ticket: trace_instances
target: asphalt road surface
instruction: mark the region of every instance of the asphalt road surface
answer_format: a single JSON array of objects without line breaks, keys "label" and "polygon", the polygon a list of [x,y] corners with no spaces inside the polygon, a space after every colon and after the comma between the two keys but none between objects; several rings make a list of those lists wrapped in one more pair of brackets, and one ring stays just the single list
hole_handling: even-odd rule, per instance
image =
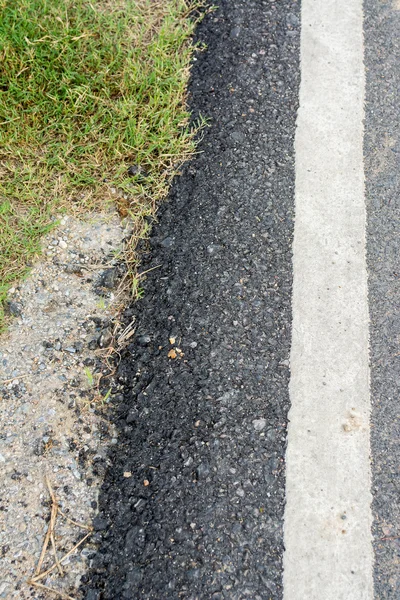
[{"label": "asphalt road surface", "polygon": [[148,270],[144,299],[126,311],[126,320],[136,317],[137,333],[119,365],[118,377],[125,393],[116,399],[112,416],[119,429],[119,443],[111,450],[95,523],[98,550],[82,588],[86,600],[136,599],[235,600],[379,600],[400,598],[400,425],[400,268],[399,264],[400,176],[400,2],[393,0],[285,0],[217,0],[218,8],[201,23],[196,36],[208,46],[194,62],[189,99],[194,118],[201,113],[210,120],[196,158],[183,168],[153,230],[150,248],[143,256],[143,270]]}]

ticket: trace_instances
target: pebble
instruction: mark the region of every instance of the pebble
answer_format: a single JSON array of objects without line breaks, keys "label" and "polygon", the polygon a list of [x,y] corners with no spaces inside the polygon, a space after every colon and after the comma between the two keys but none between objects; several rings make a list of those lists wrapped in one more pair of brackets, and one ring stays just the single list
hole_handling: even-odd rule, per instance
[{"label": "pebble", "polygon": [[168,237],[161,241],[161,246],[165,248],[170,248],[174,246],[175,241],[173,237]]},{"label": "pebble", "polygon": [[260,418],[252,421],[253,427],[256,431],[262,431],[266,426],[267,422],[265,418]]}]

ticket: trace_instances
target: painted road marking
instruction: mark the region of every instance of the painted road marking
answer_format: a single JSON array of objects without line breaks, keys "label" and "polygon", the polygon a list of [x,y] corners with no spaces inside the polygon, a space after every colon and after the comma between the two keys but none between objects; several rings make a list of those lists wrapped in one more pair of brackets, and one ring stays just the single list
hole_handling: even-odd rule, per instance
[{"label": "painted road marking", "polygon": [[364,88],[362,0],[302,0],[301,67],[300,105],[295,143],[296,155],[296,208],[293,264],[294,274],[290,396],[292,404],[288,434],[287,463],[287,500],[285,515],[284,600],[369,600],[373,598],[372,564],[369,421],[370,406],[369,389],[367,276],[365,253],[365,220],[363,154],[363,116]]}]

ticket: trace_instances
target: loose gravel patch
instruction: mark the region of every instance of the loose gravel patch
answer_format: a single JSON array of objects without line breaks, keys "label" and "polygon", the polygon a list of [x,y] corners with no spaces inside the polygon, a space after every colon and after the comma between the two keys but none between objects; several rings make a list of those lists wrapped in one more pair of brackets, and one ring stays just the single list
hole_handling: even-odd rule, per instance
[{"label": "loose gravel patch", "polygon": [[[115,214],[93,215],[84,221],[71,217],[63,217],[60,226],[44,239],[44,258],[35,264],[28,279],[9,293],[8,312],[14,316],[7,333],[0,336],[0,598],[23,600],[29,598],[48,598],[47,594],[29,586],[26,581],[33,575],[42,547],[50,515],[50,501],[45,479],[46,474],[55,492],[62,511],[74,521],[88,525],[96,513],[98,489],[107,465],[106,448],[117,441],[114,428],[102,417],[106,379],[100,380],[110,369],[104,359],[109,352],[107,348],[115,343],[115,316],[123,299],[115,292],[122,275],[118,257],[129,234],[129,224],[123,224]],[[40,582],[65,592],[76,590],[92,551],[86,543],[64,563],[65,577],[50,576]],[[60,558],[82,537],[82,529],[59,517],[56,529],[56,542]],[[44,568],[52,563],[46,558]]]}]

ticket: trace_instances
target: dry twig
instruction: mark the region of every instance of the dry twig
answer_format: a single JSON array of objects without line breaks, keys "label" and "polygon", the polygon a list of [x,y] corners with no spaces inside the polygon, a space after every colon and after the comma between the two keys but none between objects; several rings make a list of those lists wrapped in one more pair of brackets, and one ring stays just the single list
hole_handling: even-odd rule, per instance
[{"label": "dry twig", "polygon": [[28,583],[40,589],[42,589],[56,595],[60,598],[67,600],[74,600],[76,599],[70,596],[43,584],[38,583],[32,580],[29,580]]},{"label": "dry twig", "polygon": [[[64,571],[61,564],[65,560],[81,546],[92,533],[92,528],[88,526],[78,523],[66,515],[60,510],[59,505],[48,476],[46,476],[46,483],[52,504],[51,509],[50,520],[37,566],[33,577],[28,580],[28,584],[47,591],[56,595],[65,600],[75,600],[71,596],[38,582],[42,579],[46,577],[56,569],[58,569],[60,576],[64,576]],[[55,527],[58,514],[59,514],[72,524],[89,531],[86,535],[74,545],[72,549],[70,550],[59,559],[57,553],[55,539]],[[55,563],[49,568],[42,572],[42,566],[49,544],[51,542]]]},{"label": "dry twig", "polygon": [[[83,537],[75,546],[60,559],[60,563],[61,563],[73,553],[78,547],[82,545],[87,538],[92,534],[92,531],[91,531]],[[54,565],[45,571],[35,576],[30,580],[35,582],[41,580],[54,570],[57,566],[56,564],[52,564]]]},{"label": "dry twig", "polygon": [[59,507],[58,512],[61,516],[72,524],[77,526],[83,529],[90,531],[92,531],[92,529],[90,526],[84,525],[75,521],[68,516],[63,512],[62,512]]},{"label": "dry twig", "polygon": [[48,477],[46,475],[46,482],[52,502],[51,517],[49,526],[50,532],[50,538],[53,550],[55,561],[60,574],[62,576],[65,574],[58,559],[57,554],[55,542],[55,537],[54,532],[57,515],[59,509],[57,500],[55,496],[50,482]]}]

